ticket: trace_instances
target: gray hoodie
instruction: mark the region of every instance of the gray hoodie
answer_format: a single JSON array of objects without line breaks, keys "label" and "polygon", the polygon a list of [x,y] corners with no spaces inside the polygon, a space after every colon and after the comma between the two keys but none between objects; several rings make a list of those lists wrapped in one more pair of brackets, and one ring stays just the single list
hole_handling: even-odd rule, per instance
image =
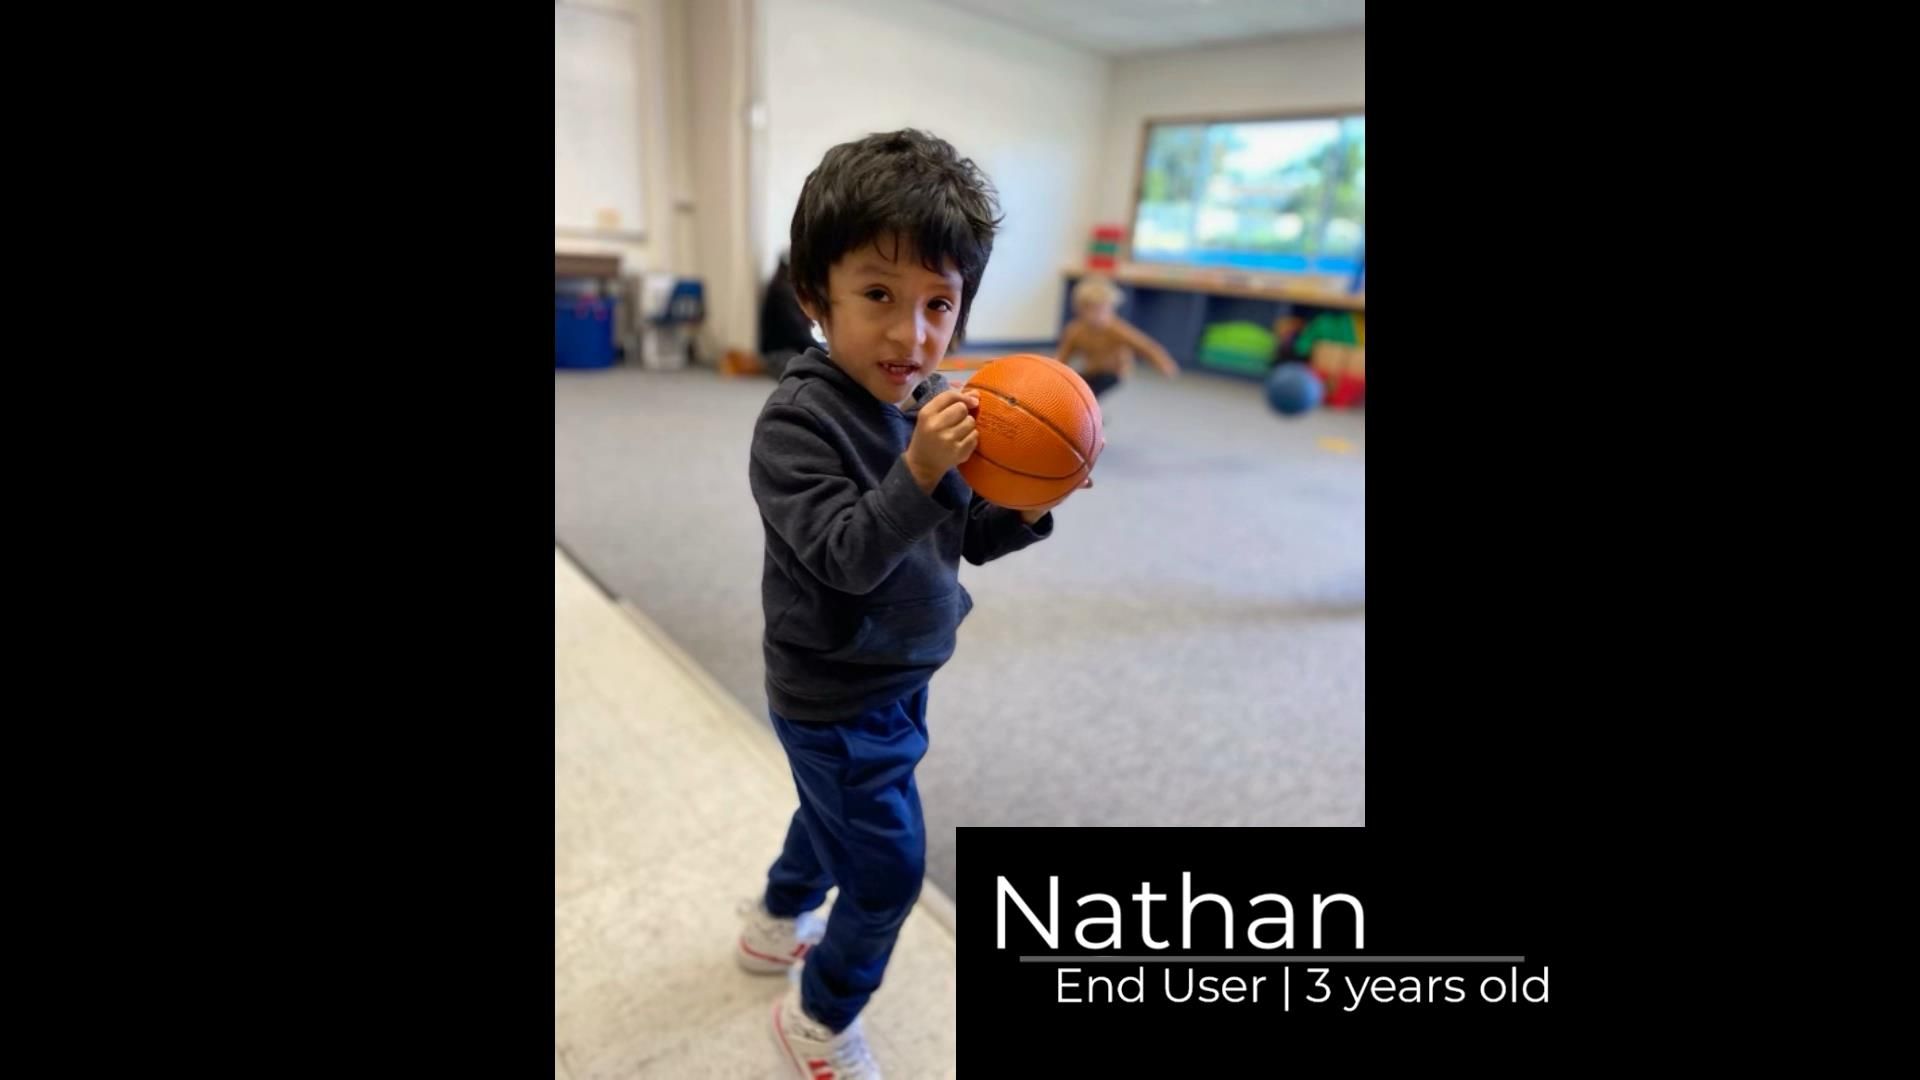
[{"label": "gray hoodie", "polygon": [[956,469],[948,471],[930,496],[919,488],[902,460],[923,403],[949,387],[937,372],[918,386],[906,411],[876,398],[816,348],[793,358],[755,423],[748,476],[766,531],[762,594],[767,691],[771,709],[786,719],[817,722],[849,719],[917,692],[954,653],[956,631],[973,601],[957,579],[961,557],[977,566],[1046,538],[1053,530],[1051,513],[1030,528],[1016,512],[976,498]]}]

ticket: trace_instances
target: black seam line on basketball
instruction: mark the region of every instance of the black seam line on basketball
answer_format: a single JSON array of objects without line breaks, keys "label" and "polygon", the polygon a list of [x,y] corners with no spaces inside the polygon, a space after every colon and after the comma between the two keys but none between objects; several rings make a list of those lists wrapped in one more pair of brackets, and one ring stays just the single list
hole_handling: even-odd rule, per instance
[{"label": "black seam line on basketball", "polygon": [[1069,379],[1062,375],[1062,379],[1070,384],[1076,394],[1097,415],[1099,410],[1096,396],[1092,395],[1091,390],[1083,378]]},{"label": "black seam line on basketball", "polygon": [[1093,398],[1090,390],[1083,379],[1071,377],[1071,370],[1060,367],[1050,367],[1046,370],[1053,371],[1063,382],[1067,383],[1084,404],[1097,416],[1099,412],[1097,399]]},{"label": "black seam line on basketball", "polygon": [[[1083,453],[1073,439],[1046,418],[1027,410],[1027,415],[1040,422],[1054,432],[1080,460],[1083,469],[1087,464],[1087,454]],[[981,390],[1004,400],[1012,407],[1018,408],[1016,400],[1011,396],[990,387],[980,387]]]},{"label": "black seam line on basketball", "polygon": [[[976,448],[972,456],[977,457],[994,466],[1012,474],[1026,478],[1053,481],[1070,479],[1075,474],[1071,473],[1058,476],[1053,476],[1028,472],[1014,468],[998,461],[983,453]],[[1074,472],[1084,472],[1087,467],[1083,459],[1082,465]]]}]

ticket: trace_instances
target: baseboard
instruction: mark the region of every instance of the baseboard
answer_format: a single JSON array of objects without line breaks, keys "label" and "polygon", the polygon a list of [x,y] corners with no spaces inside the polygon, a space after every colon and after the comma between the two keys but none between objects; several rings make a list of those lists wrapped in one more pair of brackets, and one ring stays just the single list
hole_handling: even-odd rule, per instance
[{"label": "baseboard", "polygon": [[1001,355],[1015,353],[1038,353],[1051,356],[1057,347],[1057,339],[1041,340],[1012,340],[980,341],[970,340],[950,352],[951,356],[983,354]]},{"label": "baseboard", "polygon": [[[738,725],[738,732],[776,774],[786,772],[790,767],[769,725],[755,720],[737,698],[725,689],[664,630],[629,599],[614,592],[588,569],[583,561],[556,538],[555,547],[572,567],[597,588],[631,624],[654,643],[695,682],[716,705]],[[957,934],[957,917],[952,899],[933,881],[924,878],[918,905],[951,934]]]}]

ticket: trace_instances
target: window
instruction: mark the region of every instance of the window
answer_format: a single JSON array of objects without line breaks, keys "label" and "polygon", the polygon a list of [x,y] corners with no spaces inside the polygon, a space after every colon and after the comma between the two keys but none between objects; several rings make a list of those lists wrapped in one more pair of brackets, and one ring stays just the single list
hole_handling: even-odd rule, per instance
[{"label": "window", "polygon": [[1229,267],[1263,271],[1351,275],[1363,259],[1365,220],[1365,118],[1358,113],[1323,117],[1209,122],[1155,122],[1148,125],[1131,248],[1133,261]]}]

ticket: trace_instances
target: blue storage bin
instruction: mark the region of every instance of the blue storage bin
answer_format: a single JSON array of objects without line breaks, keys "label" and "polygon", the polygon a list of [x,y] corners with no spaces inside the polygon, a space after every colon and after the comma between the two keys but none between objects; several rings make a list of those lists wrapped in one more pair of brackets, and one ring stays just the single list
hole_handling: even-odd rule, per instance
[{"label": "blue storage bin", "polygon": [[616,356],[615,329],[615,299],[594,296],[569,295],[557,291],[555,299],[556,368],[603,368],[613,366]]}]

